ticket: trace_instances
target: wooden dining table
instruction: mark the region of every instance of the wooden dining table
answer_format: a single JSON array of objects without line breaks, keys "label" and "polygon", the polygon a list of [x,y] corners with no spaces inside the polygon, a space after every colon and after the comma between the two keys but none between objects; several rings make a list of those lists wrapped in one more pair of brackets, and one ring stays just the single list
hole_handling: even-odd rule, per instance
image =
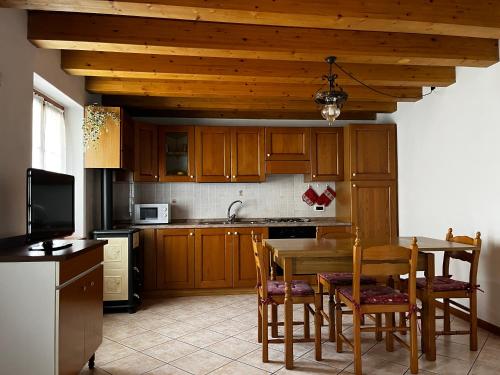
[{"label": "wooden dining table", "polygon": [[[308,275],[323,272],[353,272],[353,253],[354,239],[264,239],[264,245],[270,250],[272,261],[282,267],[284,275],[285,289],[284,339],[285,343],[285,364],[287,369],[293,369],[293,303],[291,291],[292,275]],[[418,271],[424,271],[428,288],[432,291],[435,272],[434,254],[439,252],[476,250],[475,246],[425,237],[417,237],[417,244],[419,248]],[[436,350],[435,305],[433,300],[423,302],[422,313],[424,323],[422,328],[423,342],[423,348],[427,360],[436,361]],[[384,244],[391,244],[410,248],[413,237],[395,237],[389,240],[372,239],[360,240],[363,248]]]}]

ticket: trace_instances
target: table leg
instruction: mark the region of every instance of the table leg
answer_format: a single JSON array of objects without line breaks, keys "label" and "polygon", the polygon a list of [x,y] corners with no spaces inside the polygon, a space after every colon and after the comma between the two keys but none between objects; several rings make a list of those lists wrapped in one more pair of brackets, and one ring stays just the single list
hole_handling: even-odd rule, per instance
[{"label": "table leg", "polygon": [[283,269],[284,273],[285,291],[284,309],[285,308],[284,316],[285,333],[284,331],[285,339],[285,365],[286,369],[293,369],[293,311],[292,288],[291,282],[292,280],[292,264],[291,259],[285,259]]},{"label": "table leg", "polygon": [[426,334],[425,343],[426,343],[425,352],[427,361],[436,361],[436,346],[435,303],[433,295],[433,282],[435,274],[434,254],[427,253],[426,256],[425,266],[426,288],[425,292],[426,297],[423,302],[425,304],[424,315],[424,322]]}]

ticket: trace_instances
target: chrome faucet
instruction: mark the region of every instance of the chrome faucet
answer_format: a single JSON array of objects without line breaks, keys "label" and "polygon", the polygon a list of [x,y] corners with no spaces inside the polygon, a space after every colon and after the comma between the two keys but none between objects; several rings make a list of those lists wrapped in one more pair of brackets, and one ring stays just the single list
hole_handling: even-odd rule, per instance
[{"label": "chrome faucet", "polygon": [[233,223],[236,219],[236,211],[235,213],[231,215],[231,209],[234,204],[238,203],[243,204],[241,200],[235,200],[237,201],[233,201],[229,206],[227,212],[227,216],[228,222]]}]

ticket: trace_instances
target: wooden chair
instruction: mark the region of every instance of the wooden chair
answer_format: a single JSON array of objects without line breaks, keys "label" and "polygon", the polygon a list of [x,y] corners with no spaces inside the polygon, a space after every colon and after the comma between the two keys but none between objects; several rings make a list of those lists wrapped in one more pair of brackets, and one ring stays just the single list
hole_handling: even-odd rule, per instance
[{"label": "wooden chair", "polygon": [[[436,335],[470,335],[470,351],[477,351],[478,347],[477,330],[477,291],[479,287],[477,284],[477,275],[481,244],[480,232],[475,233],[477,237],[473,238],[466,236],[454,236],[452,232],[452,228],[449,228],[445,239],[452,242],[461,243],[476,246],[477,250],[470,252],[463,251],[451,252],[445,252],[443,260],[442,271],[442,276],[438,276],[434,277],[432,290],[428,290],[425,278],[417,278],[417,298],[421,300],[424,305],[429,299],[434,300],[439,299],[443,299],[443,316],[435,317],[438,319],[444,319],[443,331],[436,331]],[[450,304],[455,306],[469,313],[469,318],[470,330],[451,330],[450,315]],[[470,264],[469,278],[468,282],[453,279],[449,269],[451,259],[453,259],[466,262]],[[469,299],[469,307],[462,305],[452,299]],[[427,324],[424,320],[423,325]]]},{"label": "wooden chair", "polygon": [[[258,313],[258,342],[262,344],[262,362],[268,362],[268,343],[284,343],[284,338],[268,338],[268,330],[271,325],[268,319],[268,308],[270,304],[274,306],[284,304],[285,296],[285,285],[284,281],[269,280],[269,251],[263,247],[261,240],[258,235],[252,233],[252,242],[257,274],[257,291]],[[321,326],[319,323],[319,314],[317,314],[319,296],[315,294],[314,290],[306,281],[294,280],[292,283],[292,296],[294,304],[304,304],[304,322],[294,322],[293,325],[304,325],[304,338],[293,339],[293,342],[315,342],[316,354],[316,359],[321,359]],[[315,317],[315,334],[314,340],[310,338],[309,316],[310,313]],[[277,325],[283,326],[284,322],[276,322]],[[314,305],[314,309],[309,305]]]},{"label": "wooden chair", "polygon": [[[323,325],[323,319],[327,321],[329,325],[329,341],[335,342],[336,333],[335,332],[335,290],[339,287],[352,285],[353,277],[352,273],[323,272],[317,274],[318,292],[321,296],[325,295],[329,295],[328,310],[328,314],[324,311],[323,298],[320,299],[320,303],[319,310],[321,315],[320,319]],[[317,227],[316,239],[352,239],[359,235],[359,228],[356,228],[356,236],[351,232],[340,232],[324,233],[321,231],[321,227]],[[378,281],[374,278],[362,276],[361,281],[362,285],[374,284]],[[381,315],[377,314],[375,317],[375,321],[376,325],[380,326]],[[376,338],[379,342],[382,338],[381,332],[376,332]],[[364,315],[362,318],[362,322],[364,325]],[[349,314],[350,310],[343,313]]]},{"label": "wooden chair", "polygon": [[[376,246],[362,249],[359,238],[356,239],[353,251],[353,264],[354,270],[353,285],[336,288],[336,302],[337,352],[342,352],[344,342],[351,346],[354,352],[354,367],[356,375],[362,375],[361,352],[361,332],[386,332],[386,351],[393,351],[394,338],[411,352],[410,366],[412,374],[418,373],[418,358],[416,300],[416,277],[418,248],[416,238],[413,238],[411,249],[403,247],[391,245]],[[378,285],[361,285],[361,275],[374,276],[384,276],[389,277],[404,274],[409,274],[408,284],[409,288],[408,295],[388,286]],[[345,303],[353,312],[353,329],[354,339],[352,343],[342,332],[342,310],[339,303]],[[385,327],[361,327],[361,314],[385,313]],[[410,327],[394,327],[394,313],[409,313]],[[394,332],[410,331],[410,341],[409,345]]]}]

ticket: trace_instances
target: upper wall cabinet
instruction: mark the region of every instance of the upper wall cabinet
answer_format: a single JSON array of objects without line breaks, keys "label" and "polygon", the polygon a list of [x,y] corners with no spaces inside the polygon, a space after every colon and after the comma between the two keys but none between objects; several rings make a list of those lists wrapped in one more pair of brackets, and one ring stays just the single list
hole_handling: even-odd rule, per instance
[{"label": "upper wall cabinet", "polygon": [[108,116],[105,123],[106,131],[102,132],[99,139],[89,144],[85,152],[85,168],[108,168],[134,170],[134,133],[133,124],[131,120],[124,110],[118,107],[103,107],[104,112],[111,112],[117,114],[121,120],[117,121]]},{"label": "upper wall cabinet", "polygon": [[265,177],[264,142],[265,135],[264,128],[260,128],[254,127],[250,128],[244,127],[235,127],[231,129],[231,182],[257,182],[264,181]]},{"label": "upper wall cabinet", "polygon": [[264,130],[261,128],[247,127],[196,127],[196,182],[256,182],[263,181],[265,177],[264,150]]},{"label": "upper wall cabinet", "polygon": [[231,179],[231,167],[230,163],[231,143],[231,138],[230,129],[226,127],[196,127],[196,134],[195,138],[196,144],[196,182],[229,182]]},{"label": "upper wall cabinet", "polygon": [[158,181],[158,128],[156,125],[144,123],[135,123],[135,143],[136,147],[135,152],[135,160],[134,181],[141,182],[147,182]]},{"label": "upper wall cabinet", "polygon": [[310,128],[271,127],[265,129],[266,160],[274,161],[309,160],[310,156],[309,150],[310,148]]},{"label": "upper wall cabinet", "polygon": [[348,178],[352,180],[390,180],[395,179],[397,175],[396,154],[396,126],[392,124],[390,125],[351,125],[345,129],[349,133],[346,137],[346,162]]},{"label": "upper wall cabinet", "polygon": [[182,126],[178,127],[170,126],[159,126],[159,139],[158,143],[159,147],[158,153],[159,159],[159,181],[166,182],[192,182],[195,178],[195,142],[194,127],[190,126]]},{"label": "upper wall cabinet", "polygon": [[344,176],[344,165],[343,150],[344,146],[343,135],[343,128],[311,128],[311,171],[310,180],[315,181],[336,181],[343,180]]}]

